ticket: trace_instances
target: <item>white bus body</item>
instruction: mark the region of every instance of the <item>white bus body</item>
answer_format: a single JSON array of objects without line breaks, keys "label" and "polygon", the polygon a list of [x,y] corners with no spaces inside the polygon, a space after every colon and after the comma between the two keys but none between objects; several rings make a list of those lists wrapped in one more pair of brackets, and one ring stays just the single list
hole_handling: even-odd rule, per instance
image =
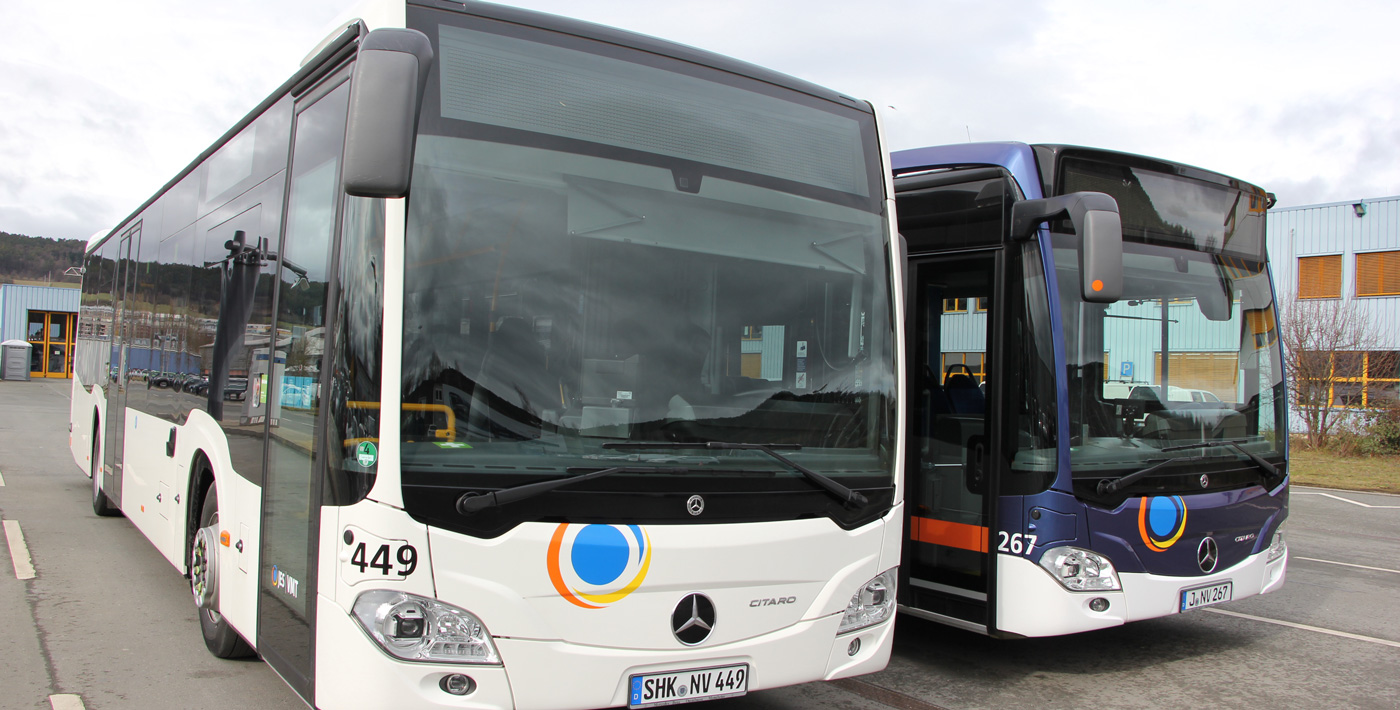
[{"label": "white bus body", "polygon": [[126,515],[193,584],[206,643],[217,656],[260,655],[313,707],[588,708],[698,700],[880,670],[889,658],[902,531],[901,296],[889,168],[870,105],[753,66],[620,31],[483,3],[451,10],[415,1],[373,3],[316,48],[298,73],[110,234],[93,238],[86,266],[71,420],[71,453],[92,482],[96,512]]}]

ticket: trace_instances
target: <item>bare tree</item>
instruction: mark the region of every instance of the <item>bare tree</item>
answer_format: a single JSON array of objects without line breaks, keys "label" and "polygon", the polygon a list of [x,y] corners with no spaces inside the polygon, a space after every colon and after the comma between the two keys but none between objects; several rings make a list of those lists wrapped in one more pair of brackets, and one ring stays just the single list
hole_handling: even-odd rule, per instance
[{"label": "bare tree", "polygon": [[1336,406],[1362,403],[1361,393],[1351,381],[1362,378],[1364,372],[1380,373],[1390,370],[1386,377],[1394,377],[1395,353],[1380,350],[1384,342],[1363,310],[1352,300],[1295,299],[1281,315],[1280,333],[1283,343],[1285,368],[1293,394],[1294,408],[1304,422],[1308,444],[1317,447],[1325,446],[1343,416]]}]

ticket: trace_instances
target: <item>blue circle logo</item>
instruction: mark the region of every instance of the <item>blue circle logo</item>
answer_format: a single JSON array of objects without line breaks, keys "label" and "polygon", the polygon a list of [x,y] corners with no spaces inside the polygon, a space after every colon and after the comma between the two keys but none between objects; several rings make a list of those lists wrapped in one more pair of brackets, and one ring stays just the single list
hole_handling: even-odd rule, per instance
[{"label": "blue circle logo", "polygon": [[1155,496],[1150,498],[1144,497],[1140,499],[1139,522],[1139,530],[1142,539],[1149,549],[1159,552],[1164,551],[1176,543],[1184,533],[1187,515],[1187,509],[1181,496]]},{"label": "blue circle logo", "polygon": [[551,539],[547,554],[547,572],[556,591],[569,602],[585,608],[601,608],[624,598],[640,587],[649,569],[651,554],[648,535],[637,525],[620,526],[593,524],[580,526],[565,523],[558,526]]}]

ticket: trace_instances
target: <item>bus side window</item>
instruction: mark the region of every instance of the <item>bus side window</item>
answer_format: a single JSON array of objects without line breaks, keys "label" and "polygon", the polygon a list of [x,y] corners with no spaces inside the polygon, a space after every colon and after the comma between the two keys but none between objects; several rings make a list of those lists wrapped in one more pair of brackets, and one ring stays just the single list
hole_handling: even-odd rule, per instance
[{"label": "bus side window", "polygon": [[329,441],[342,443],[327,447],[329,459],[326,470],[325,503],[348,506],[363,499],[373,486],[377,471],[377,461],[366,463],[358,461],[354,451],[363,441],[377,442],[380,436],[378,410],[369,404],[379,400],[383,322],[384,200],[352,197],[345,200],[337,275],[339,302],[325,366],[331,368],[330,392],[322,401],[329,409]]}]

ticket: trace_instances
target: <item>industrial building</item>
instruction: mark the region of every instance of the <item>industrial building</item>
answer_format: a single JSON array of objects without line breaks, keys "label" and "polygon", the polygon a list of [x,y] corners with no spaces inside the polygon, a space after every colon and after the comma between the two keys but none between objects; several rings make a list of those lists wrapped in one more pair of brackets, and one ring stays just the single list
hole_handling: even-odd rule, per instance
[{"label": "industrial building", "polygon": [[77,288],[10,284],[0,284],[0,342],[8,343],[21,341],[31,345],[29,374],[31,378],[66,378],[71,376],[80,292]]},{"label": "industrial building", "polygon": [[1381,397],[1395,399],[1400,380],[1393,353],[1400,351],[1400,196],[1273,209],[1267,215],[1268,247],[1274,274],[1278,301],[1285,319],[1294,300],[1350,302],[1378,338],[1377,349],[1342,363],[1331,399],[1334,406],[1365,409]]}]

